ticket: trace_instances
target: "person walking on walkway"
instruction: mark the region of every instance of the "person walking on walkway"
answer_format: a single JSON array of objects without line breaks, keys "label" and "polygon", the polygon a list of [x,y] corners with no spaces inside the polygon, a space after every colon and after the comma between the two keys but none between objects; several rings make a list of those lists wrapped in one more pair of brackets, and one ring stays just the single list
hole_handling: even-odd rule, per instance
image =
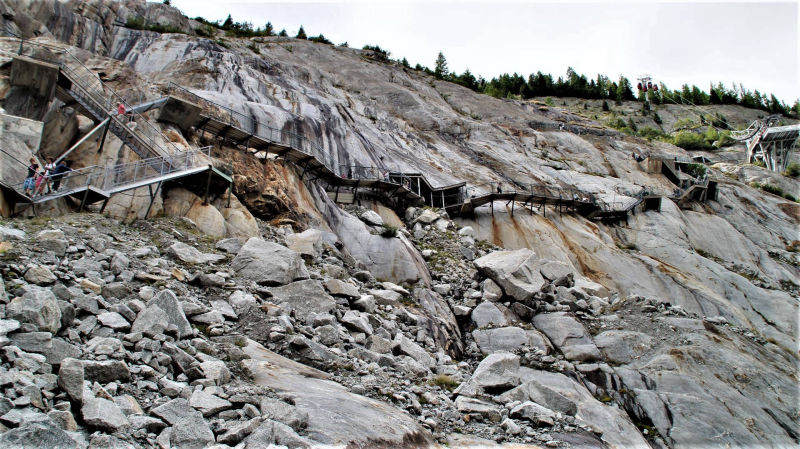
[{"label": "person walking on walkway", "polygon": [[37,179],[37,192],[40,196],[44,194],[44,188],[47,187],[48,189],[48,194],[51,192],[50,181],[54,171],[56,167],[56,165],[52,157],[47,157],[47,164],[45,164],[44,171],[42,175],[38,181]]},{"label": "person walking on walkway", "polygon": [[65,161],[61,160],[55,168],[52,176],[53,182],[52,191],[54,192],[58,190],[63,176],[68,172],[73,170],[69,166],[71,161]]},{"label": "person walking on walkway", "polygon": [[38,173],[39,166],[37,160],[33,157],[29,159],[30,164],[27,168],[27,175],[23,185],[24,194],[28,196],[33,196],[35,189],[35,180]]}]

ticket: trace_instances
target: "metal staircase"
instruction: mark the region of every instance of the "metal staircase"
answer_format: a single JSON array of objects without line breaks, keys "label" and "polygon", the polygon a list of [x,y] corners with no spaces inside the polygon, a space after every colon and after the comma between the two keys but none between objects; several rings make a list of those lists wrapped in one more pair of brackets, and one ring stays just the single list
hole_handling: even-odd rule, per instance
[{"label": "metal staircase", "polygon": [[[18,40],[18,48],[15,44],[14,51],[0,50],[13,56],[22,56],[60,66],[56,93],[62,101],[69,102],[73,100],[98,121],[109,119],[108,129],[143,159],[166,157],[182,150],[170,143],[166,137],[141,114],[142,106],[131,106],[123,97],[103,83],[98,76],[77,57],[65,48],[27,40]],[[119,115],[116,108],[121,104],[125,106],[125,115]],[[162,137],[160,142],[156,137]]]}]

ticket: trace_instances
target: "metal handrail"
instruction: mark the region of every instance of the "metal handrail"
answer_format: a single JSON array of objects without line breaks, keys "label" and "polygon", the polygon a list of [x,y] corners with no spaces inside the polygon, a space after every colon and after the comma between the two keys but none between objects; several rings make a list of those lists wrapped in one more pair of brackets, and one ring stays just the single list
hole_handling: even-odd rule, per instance
[{"label": "metal handrail", "polygon": [[[49,181],[52,181],[60,176],[61,182],[61,187],[62,191],[97,184],[97,178],[103,175],[103,167],[95,165],[78,169],[72,170],[59,174],[50,174],[44,177]],[[8,185],[13,189],[24,196],[24,181]],[[86,181],[75,185],[74,179],[85,176]],[[52,194],[47,194],[42,196],[44,197]]]},{"label": "metal handrail", "polygon": [[344,174],[326,160],[324,149],[318,144],[307,137],[294,132],[269,126],[233,109],[207,99],[173,82],[168,82],[168,95],[178,94],[188,96],[191,102],[209,105],[205,110],[212,113],[215,118],[232,127],[237,127],[250,134],[268,141],[284,145],[306,154],[314,157],[332,173],[340,177]]},{"label": "metal handrail", "polygon": [[213,166],[213,159],[210,154],[211,146],[192,151],[183,152],[166,157],[156,157],[105,167],[105,181],[102,188],[108,191],[120,186],[144,181],[180,171],[187,170],[201,166],[203,161],[196,156],[203,155],[209,160],[205,163]]}]

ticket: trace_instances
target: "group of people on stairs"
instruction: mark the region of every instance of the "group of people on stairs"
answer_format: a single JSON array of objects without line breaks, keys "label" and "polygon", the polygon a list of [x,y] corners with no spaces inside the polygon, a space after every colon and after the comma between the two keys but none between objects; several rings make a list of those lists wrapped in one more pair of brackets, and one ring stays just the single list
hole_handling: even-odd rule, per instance
[{"label": "group of people on stairs", "polygon": [[38,195],[44,195],[47,187],[47,195],[59,189],[63,176],[68,172],[72,170],[69,166],[71,161],[60,160],[57,165],[52,157],[47,157],[47,162],[41,171],[39,164],[36,158],[32,157],[29,160],[30,164],[27,168],[27,175],[23,185],[24,195],[31,197]]}]

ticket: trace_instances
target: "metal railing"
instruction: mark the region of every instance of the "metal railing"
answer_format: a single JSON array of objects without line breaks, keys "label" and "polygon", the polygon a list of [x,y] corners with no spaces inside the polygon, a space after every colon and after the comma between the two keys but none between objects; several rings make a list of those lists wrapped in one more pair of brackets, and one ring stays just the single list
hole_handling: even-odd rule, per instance
[{"label": "metal railing", "polygon": [[326,153],[320,145],[309,138],[294,132],[269,126],[231,108],[206,99],[187,89],[170,81],[168,85],[168,94],[185,99],[201,106],[209,116],[229,126],[238,128],[251,135],[267,141],[289,147],[306,154],[314,157],[332,173],[340,177],[344,177],[337,167],[328,162]]},{"label": "metal railing", "polygon": [[188,170],[204,165],[214,165],[210,154],[211,146],[192,151],[179,153],[165,157],[157,157],[105,167],[104,172],[104,181],[101,188],[106,191],[111,191],[121,186],[133,184],[164,176],[181,171]]},{"label": "metal railing", "polygon": [[[38,189],[35,186],[33,197],[57,196],[59,192],[64,192],[80,188],[91,185],[97,185],[98,180],[102,180],[104,174],[103,167],[99,167],[95,165],[79,169],[68,171],[62,174],[51,174],[45,177],[41,182],[45,185]],[[24,188],[24,181],[7,185],[24,196],[28,196]],[[51,190],[54,186],[55,181],[60,179],[58,191]],[[38,176],[34,178],[34,182],[37,180]],[[40,191],[49,193],[38,193]]]},{"label": "metal railing", "polygon": [[390,182],[390,174],[389,170],[378,167],[372,167],[356,165],[338,165],[338,173],[341,173],[341,178],[346,179],[373,180],[380,180]]},{"label": "metal railing", "polygon": [[[69,171],[60,175],[48,175],[42,182],[48,183],[40,190],[49,192],[56,179],[61,179],[59,189],[51,193],[38,194],[38,189],[34,197],[38,198],[51,197],[57,197],[69,191],[91,186],[110,194],[122,187],[141,183],[171,174],[200,167],[204,165],[214,165],[214,161],[211,155],[211,147],[205,147],[194,151],[184,152],[165,157],[158,157],[110,166],[92,166]],[[25,197],[24,181],[7,184]],[[0,150],[15,161],[27,166],[4,150]]]}]

